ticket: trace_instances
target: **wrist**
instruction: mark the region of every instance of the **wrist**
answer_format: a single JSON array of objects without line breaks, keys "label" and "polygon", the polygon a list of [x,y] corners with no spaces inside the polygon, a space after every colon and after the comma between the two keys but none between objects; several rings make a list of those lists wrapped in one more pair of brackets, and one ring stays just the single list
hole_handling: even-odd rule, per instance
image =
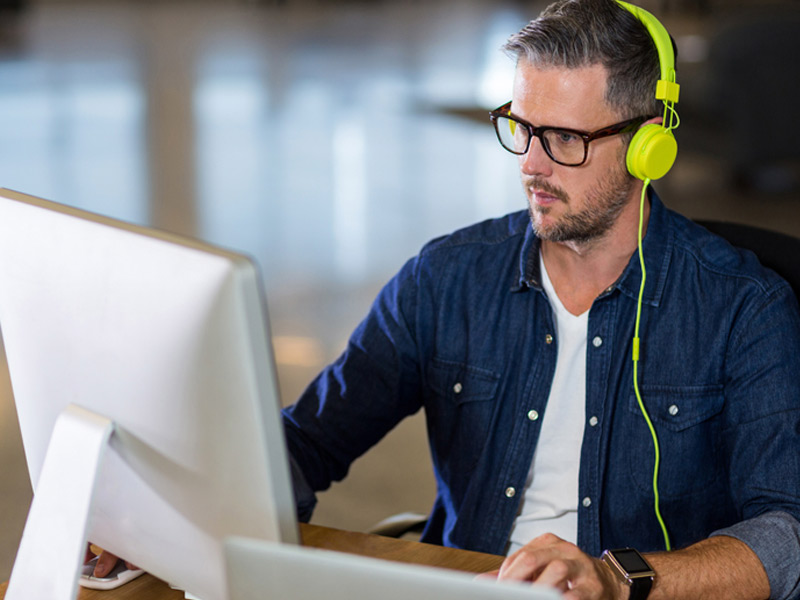
[{"label": "wrist", "polygon": [[631,548],[604,551],[600,559],[606,566],[617,584],[617,598],[624,600],[647,600],[653,585],[655,573],[650,565],[639,552]]},{"label": "wrist", "polygon": [[614,600],[630,600],[630,587],[627,583],[622,581],[613,571],[607,562],[601,559],[596,559],[601,578],[604,583],[604,588],[611,594],[610,598]]}]

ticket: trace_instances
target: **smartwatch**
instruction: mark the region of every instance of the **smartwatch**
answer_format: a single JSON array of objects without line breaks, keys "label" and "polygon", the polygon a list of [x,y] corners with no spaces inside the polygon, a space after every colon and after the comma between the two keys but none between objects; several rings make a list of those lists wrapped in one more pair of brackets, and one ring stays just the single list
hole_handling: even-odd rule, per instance
[{"label": "smartwatch", "polygon": [[601,560],[609,566],[617,579],[630,587],[630,600],[645,600],[648,596],[652,587],[655,573],[650,565],[637,550],[630,548],[612,550],[605,550],[601,556]]}]

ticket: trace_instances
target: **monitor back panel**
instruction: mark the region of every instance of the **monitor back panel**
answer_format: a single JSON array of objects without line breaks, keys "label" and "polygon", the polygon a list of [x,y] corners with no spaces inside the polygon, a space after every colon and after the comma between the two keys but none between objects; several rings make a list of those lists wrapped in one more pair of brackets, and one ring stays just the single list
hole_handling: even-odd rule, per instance
[{"label": "monitor back panel", "polygon": [[243,256],[188,239],[102,217],[7,190],[0,190],[0,322],[31,480],[35,490],[53,424],[61,410],[72,402],[113,420],[116,428],[98,478],[89,536],[92,541],[179,585],[208,600],[224,597],[222,540],[229,535],[247,535],[271,540],[298,541],[277,394],[277,386],[261,284],[255,266]]}]

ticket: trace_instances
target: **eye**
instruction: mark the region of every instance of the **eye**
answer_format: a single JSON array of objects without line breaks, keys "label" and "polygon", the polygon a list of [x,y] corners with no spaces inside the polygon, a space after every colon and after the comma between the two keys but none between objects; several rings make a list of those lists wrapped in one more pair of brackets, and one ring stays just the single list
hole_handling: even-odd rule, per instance
[{"label": "eye", "polygon": [[561,145],[569,145],[578,142],[581,138],[575,134],[568,131],[558,130],[553,130],[552,135],[553,141]]}]

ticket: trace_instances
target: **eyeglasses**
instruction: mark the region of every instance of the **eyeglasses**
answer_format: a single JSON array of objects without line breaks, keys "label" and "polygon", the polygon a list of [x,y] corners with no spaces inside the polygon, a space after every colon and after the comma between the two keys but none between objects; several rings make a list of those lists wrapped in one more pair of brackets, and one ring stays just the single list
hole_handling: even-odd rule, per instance
[{"label": "eyeglasses", "polygon": [[510,114],[511,101],[489,113],[490,118],[494,125],[499,142],[506,150],[516,155],[523,155],[527,153],[533,138],[538,137],[546,153],[554,162],[566,166],[580,166],[585,162],[588,154],[588,146],[591,141],[605,137],[634,131],[651,117],[638,117],[605,127],[593,132],[585,132],[571,129],[546,126],[536,127]]}]

